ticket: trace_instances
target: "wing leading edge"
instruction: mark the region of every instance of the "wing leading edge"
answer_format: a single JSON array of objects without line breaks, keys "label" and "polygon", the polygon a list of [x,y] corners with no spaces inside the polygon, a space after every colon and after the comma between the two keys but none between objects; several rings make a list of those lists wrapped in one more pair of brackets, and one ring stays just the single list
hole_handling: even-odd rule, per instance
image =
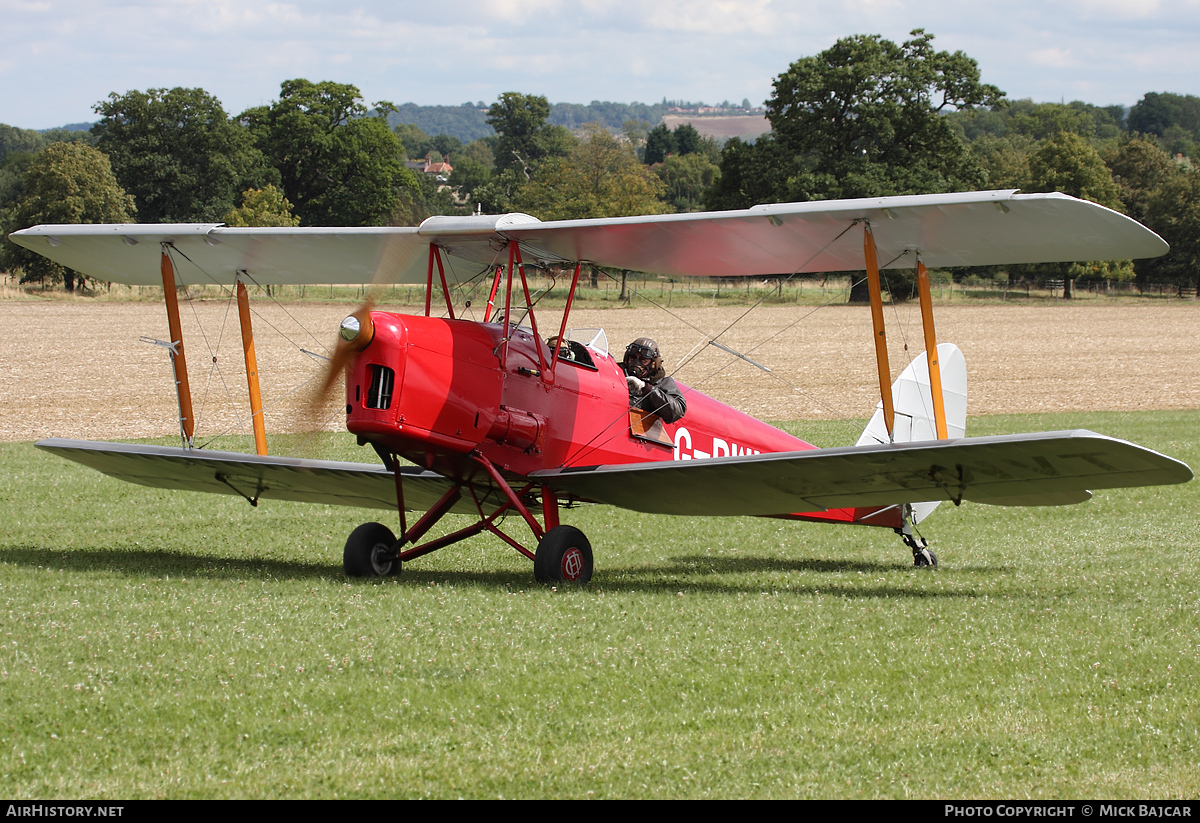
[{"label": "wing leading edge", "polygon": [[1001,505],[1042,505],[1079,502],[1088,498],[1087,490],[1184,483],[1194,476],[1188,465],[1137,445],[1084,430],[828,449],[710,459],[558,469],[533,474],[538,481],[586,499],[644,512],[693,516],[722,515],[776,515],[850,507],[882,506],[927,501],[964,500]]},{"label": "wing leading edge", "polygon": [[[379,465],[252,455],[241,453],[52,438],[37,442],[37,447],[119,479],[148,487],[237,495],[253,500],[270,499],[392,510],[396,509],[396,491],[393,473]],[[453,484],[443,476],[414,467],[400,468],[406,506],[414,510],[428,510]],[[479,490],[482,505],[499,505],[502,497]],[[477,512],[468,498],[457,503],[452,511],[462,513]]]}]

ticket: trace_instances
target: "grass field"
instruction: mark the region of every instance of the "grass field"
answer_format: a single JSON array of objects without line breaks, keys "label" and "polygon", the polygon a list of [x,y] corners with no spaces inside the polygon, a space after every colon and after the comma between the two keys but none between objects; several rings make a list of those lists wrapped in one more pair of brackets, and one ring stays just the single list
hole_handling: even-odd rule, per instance
[{"label": "grass field", "polygon": [[[0,794],[14,798],[253,797],[805,797],[1194,798],[1200,794],[1200,484],[1102,493],[1085,506],[1026,510],[944,506],[925,526],[943,565],[935,571],[915,571],[900,540],[887,532],[745,519],[712,520],[653,517],[596,507],[564,513],[597,547],[597,575],[585,590],[552,589],[532,584],[531,564],[493,539],[480,538],[411,563],[400,578],[349,583],[341,572],[340,547],[353,526],[384,513],[265,502],[255,511],[239,498],[161,492],[125,485],[38,452],[28,443],[0,443],[5,476],[0,511],[0,720],[6,727]],[[1200,411],[980,417],[968,426],[972,434],[1084,427],[1136,441],[1200,467]],[[808,422],[791,427],[818,445],[852,442],[860,423]],[[343,435],[332,435],[327,455],[367,460]]]}]

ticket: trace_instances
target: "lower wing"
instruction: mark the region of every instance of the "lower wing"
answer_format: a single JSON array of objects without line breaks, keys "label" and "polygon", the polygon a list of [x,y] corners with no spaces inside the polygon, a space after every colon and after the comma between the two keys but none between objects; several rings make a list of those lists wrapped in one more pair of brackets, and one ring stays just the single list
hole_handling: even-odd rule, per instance
[{"label": "lower wing", "polygon": [[[684,515],[775,515],[942,500],[1021,506],[1076,503],[1090,498],[1089,490],[1184,483],[1194,476],[1188,465],[1137,445],[1084,430],[837,448],[687,461],[673,461],[560,469],[532,473],[529,479],[575,497],[643,512]],[[383,466],[132,444],[50,439],[38,442],[38,447],[125,481],[151,487],[242,495],[246,500],[275,499],[394,510],[396,503],[395,475]],[[406,509],[426,510],[455,484],[440,475],[411,466],[399,469]],[[504,503],[499,491],[482,486],[474,491],[484,506]],[[475,513],[475,505],[464,498],[451,511]]]},{"label": "lower wing", "polygon": [[531,479],[581,498],[643,512],[683,515],[774,515],[852,507],[882,506],[927,501],[971,501],[1001,505],[1053,505],[1082,502],[1090,497],[1089,490],[1184,483],[1194,476],[1186,464],[1131,443],[1083,430],[910,443],[874,445],[686,461],[569,468],[532,473]]},{"label": "lower wing", "polygon": [[[397,506],[395,477],[389,469],[376,465],[244,454],[240,453],[54,438],[37,442],[38,447],[121,480],[150,487],[240,495],[256,504],[260,498],[395,510]],[[455,484],[442,476],[416,467],[401,467],[400,472],[406,509],[427,510]],[[478,488],[481,503],[501,505],[503,497],[487,488]],[[451,511],[475,514],[476,508],[467,495]]]}]

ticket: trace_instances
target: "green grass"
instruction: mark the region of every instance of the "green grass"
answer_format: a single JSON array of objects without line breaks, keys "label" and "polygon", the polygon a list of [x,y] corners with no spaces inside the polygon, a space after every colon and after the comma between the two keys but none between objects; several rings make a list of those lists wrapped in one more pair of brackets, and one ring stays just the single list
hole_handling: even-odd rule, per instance
[{"label": "green grass", "polygon": [[[1193,798],[1200,794],[1200,484],[1101,493],[1087,505],[1040,510],[947,505],[925,524],[943,565],[933,572],[913,570],[900,540],[887,531],[754,520],[649,517],[594,506],[564,513],[596,546],[597,576],[584,590],[536,586],[528,562],[493,539],[479,538],[408,564],[400,578],[351,583],[341,575],[340,546],[354,525],[385,513],[264,502],[256,511],[239,498],[159,492],[119,483],[21,444],[4,444],[0,548],[0,794],[11,797],[992,797]],[[1136,441],[1200,466],[1200,412],[982,418],[971,421],[971,434],[1085,427]],[[802,423],[787,426],[821,445],[852,443],[854,423]],[[343,437],[328,445],[326,456],[368,460]]]}]

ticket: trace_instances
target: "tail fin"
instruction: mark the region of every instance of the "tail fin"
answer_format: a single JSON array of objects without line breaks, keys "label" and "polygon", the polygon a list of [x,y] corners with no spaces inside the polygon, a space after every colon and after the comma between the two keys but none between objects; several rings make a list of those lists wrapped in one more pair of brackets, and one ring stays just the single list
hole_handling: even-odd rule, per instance
[{"label": "tail fin", "polygon": [[[909,364],[892,386],[892,395],[895,414],[892,441],[898,443],[930,441],[937,440],[927,358],[924,352]],[[965,437],[967,386],[965,358],[957,346],[950,342],[937,345],[937,356],[941,377],[948,437],[952,439]],[[889,442],[881,401],[856,445],[885,444]],[[912,504],[918,523],[936,508],[937,502]]]}]

